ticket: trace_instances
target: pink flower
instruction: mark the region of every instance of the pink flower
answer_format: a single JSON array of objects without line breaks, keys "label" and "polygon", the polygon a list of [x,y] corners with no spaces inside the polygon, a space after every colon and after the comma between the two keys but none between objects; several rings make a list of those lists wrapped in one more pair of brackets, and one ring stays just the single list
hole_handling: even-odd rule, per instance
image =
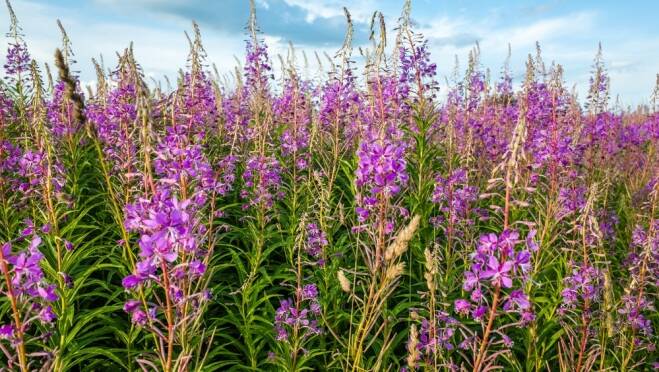
[{"label": "pink flower", "polygon": [[506,288],[512,288],[512,280],[509,273],[513,267],[513,262],[509,261],[506,261],[500,264],[498,259],[494,256],[490,256],[488,263],[488,270],[484,271],[481,277],[485,279],[491,278],[492,284],[502,286]]}]

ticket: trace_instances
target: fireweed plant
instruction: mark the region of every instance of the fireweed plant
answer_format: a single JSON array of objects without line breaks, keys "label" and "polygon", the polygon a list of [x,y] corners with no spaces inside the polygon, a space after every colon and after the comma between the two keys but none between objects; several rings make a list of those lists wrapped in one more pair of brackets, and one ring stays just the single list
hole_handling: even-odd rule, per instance
[{"label": "fireweed plant", "polygon": [[659,369],[657,298],[659,247],[659,78],[648,104],[626,109],[610,104],[610,79],[602,46],[596,49],[587,97],[580,98],[570,89],[561,64],[544,61],[540,45],[528,55],[523,79],[513,81],[509,55],[499,74],[483,69],[478,45],[462,66],[456,60],[454,72],[440,93],[432,43],[414,30],[409,0],[391,31],[378,11],[373,15],[369,41],[353,48],[355,34],[348,9],[345,42],[334,56],[308,56],[292,47],[282,56],[269,49],[258,27],[253,2],[246,27],[245,57],[232,76],[221,76],[206,54],[198,25],[193,23],[187,59],[174,81],[149,81],[135,56],[139,45],[128,45],[112,60],[94,59],[95,82],[80,80],[74,42],[60,22],[53,22],[53,31],[62,34],[50,64],[35,62],[10,3],[0,103],[0,371],[124,370],[129,371],[301,370],[356,371],[404,370],[633,371]]}]

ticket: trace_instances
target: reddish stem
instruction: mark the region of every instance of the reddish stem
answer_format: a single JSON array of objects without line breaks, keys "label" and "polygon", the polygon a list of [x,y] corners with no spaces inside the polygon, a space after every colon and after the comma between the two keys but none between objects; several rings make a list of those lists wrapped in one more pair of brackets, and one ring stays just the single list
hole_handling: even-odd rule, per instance
[{"label": "reddish stem", "polygon": [[18,354],[19,362],[21,371],[28,371],[27,367],[26,354],[24,342],[24,338],[23,327],[18,310],[17,302],[11,282],[7,261],[5,260],[3,251],[0,247],[0,263],[7,285],[7,295],[10,300],[13,315],[16,327]]}]

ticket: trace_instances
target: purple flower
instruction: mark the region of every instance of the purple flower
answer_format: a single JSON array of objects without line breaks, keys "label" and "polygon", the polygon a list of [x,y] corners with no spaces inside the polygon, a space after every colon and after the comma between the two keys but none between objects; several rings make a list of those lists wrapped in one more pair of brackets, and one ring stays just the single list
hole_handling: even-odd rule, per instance
[{"label": "purple flower", "polygon": [[[467,185],[467,172],[463,169],[457,169],[448,177],[437,176],[435,180],[435,188],[432,195],[432,199],[433,203],[438,204],[442,213],[442,221],[446,221],[449,225],[445,229],[453,228],[460,223],[471,224],[470,218],[474,216],[475,209],[471,207],[478,200],[478,188]],[[447,233],[455,234],[453,230]]]},{"label": "purple flower", "polygon": [[508,348],[512,348],[512,347],[514,343],[510,337],[504,334],[502,334],[501,337],[502,337],[502,341],[505,347]]},{"label": "purple flower", "polygon": [[533,312],[529,311],[523,311],[522,313],[521,320],[523,325],[529,324],[535,320],[535,315]]},{"label": "purple flower", "polygon": [[468,315],[471,310],[471,306],[470,302],[464,299],[457,299],[454,304],[455,310],[458,314],[463,315]]},{"label": "purple flower", "polygon": [[576,187],[574,188],[561,188],[559,192],[559,197],[558,201],[560,206],[560,210],[558,214],[558,218],[561,219],[565,218],[579,211],[584,207],[586,203],[585,196],[587,193],[585,187]]},{"label": "purple flower", "polygon": [[13,43],[9,43],[9,46],[7,50],[6,61],[4,68],[7,76],[17,79],[18,75],[27,73],[29,71],[31,58],[28,52],[26,44],[22,40],[18,40]]},{"label": "purple flower", "polygon": [[286,299],[280,300],[280,304],[275,313],[275,321],[274,323],[277,341],[286,342],[290,342],[289,338],[292,330],[297,329],[296,335],[303,339],[322,333],[314,316],[320,315],[320,306],[317,300],[318,292],[317,287],[313,284],[309,284],[298,290],[302,293],[300,301],[295,303],[293,299]]},{"label": "purple flower", "polygon": [[131,319],[131,321],[135,324],[140,326],[144,326],[146,323],[148,318],[146,313],[139,309],[137,309],[132,312]]},{"label": "purple flower", "polygon": [[147,259],[142,261],[138,261],[136,264],[136,268],[135,272],[138,279],[145,279],[150,277],[155,274],[156,270],[155,261]]},{"label": "purple flower", "polygon": [[21,234],[17,239],[4,243],[0,247],[3,261],[1,270],[4,277],[8,278],[8,282],[2,285],[3,294],[12,293],[14,305],[10,311],[12,321],[16,318],[22,319],[20,337],[16,337],[16,333],[19,328],[15,322],[0,326],[0,339],[10,339],[9,346],[15,350],[3,349],[4,353],[9,356],[9,365],[14,362],[11,355],[18,355],[18,349],[19,345],[40,343],[47,338],[50,332],[46,327],[37,327],[32,325],[38,321],[49,328],[54,322],[57,317],[49,303],[58,300],[56,292],[56,286],[47,282],[41,268],[44,255],[38,250],[42,240],[35,232],[34,225],[28,220],[23,232],[33,234]]},{"label": "purple flower", "polygon": [[199,260],[193,260],[189,265],[191,271],[194,276],[202,276],[206,271],[206,265],[202,262]]},{"label": "purple flower", "polygon": [[268,208],[273,206],[275,201],[282,198],[283,194],[280,190],[282,185],[281,170],[281,165],[275,157],[254,155],[249,158],[246,163],[246,168],[243,174],[245,188],[241,191],[241,196],[249,201],[244,208],[261,204]]},{"label": "purple flower", "polygon": [[530,270],[531,266],[531,254],[529,251],[525,250],[519,250],[515,256],[514,263],[515,267],[519,268],[520,269],[522,273],[526,273]]},{"label": "purple flower", "polygon": [[315,284],[308,284],[304,286],[302,292],[304,301],[305,300],[314,300],[317,298],[318,294],[318,290]]},{"label": "purple flower", "polygon": [[488,310],[488,306],[483,305],[476,307],[472,312],[472,318],[477,321],[482,321],[484,317]]},{"label": "purple flower", "polygon": [[9,339],[13,337],[14,333],[14,326],[10,324],[0,325],[0,339]]},{"label": "purple flower", "polygon": [[294,77],[289,79],[285,83],[284,90],[279,98],[275,99],[273,106],[277,122],[285,124],[283,133],[280,137],[281,149],[282,156],[296,158],[294,165],[300,170],[306,169],[310,155],[308,151],[309,141],[309,126],[311,123],[311,119],[309,107],[310,103],[308,99],[308,91],[310,87],[308,83],[300,82]]},{"label": "purple flower", "polygon": [[500,263],[498,259],[494,256],[490,256],[488,263],[488,269],[482,273],[482,278],[485,279],[491,278],[492,284],[499,286],[502,286],[506,288],[512,288],[512,280],[510,276],[510,272],[513,267],[513,262],[507,261]]},{"label": "purple flower", "polygon": [[369,195],[373,197],[382,192],[386,197],[390,197],[394,196],[400,192],[402,186],[407,184],[408,177],[406,171],[406,162],[404,158],[404,146],[386,142],[383,144],[376,141],[370,142],[363,141],[361,144],[357,153],[359,160],[358,167],[356,171],[356,182],[357,187],[366,187],[369,191]]},{"label": "purple flower", "polygon": [[479,283],[481,278],[481,274],[476,267],[473,267],[471,271],[466,271],[464,272],[464,276],[463,289],[466,291],[471,291],[478,286]]},{"label": "purple flower", "polygon": [[408,46],[401,46],[399,49],[400,71],[399,82],[406,88],[415,87],[420,90],[416,92],[419,97],[423,97],[432,100],[435,96],[439,84],[435,80],[437,69],[436,64],[430,61],[430,54],[427,40],[424,40],[416,45]]},{"label": "purple flower", "polygon": [[479,239],[478,249],[478,253],[485,255],[491,255],[497,247],[499,241],[497,235],[493,233],[482,235]]},{"label": "purple flower", "polygon": [[517,309],[522,310],[526,310],[530,309],[531,305],[527,295],[521,290],[513,290],[509,295],[507,300],[503,306],[504,310],[508,311],[512,311]]},{"label": "purple flower", "polygon": [[[57,138],[59,138],[73,135],[79,131],[82,126],[80,119],[75,116],[74,102],[66,95],[67,82],[61,80],[56,83],[54,88],[52,100],[47,104],[47,115],[51,126],[52,134]],[[81,95],[79,83],[75,77],[76,93]]]},{"label": "purple flower", "polygon": [[132,299],[134,300],[129,300],[125,303],[123,308],[125,312],[130,313],[134,312],[136,310],[140,307],[141,303],[139,300],[136,300]]},{"label": "purple flower", "polygon": [[246,42],[246,60],[244,69],[245,81],[245,86],[248,90],[250,95],[267,95],[269,80],[273,78],[267,52],[267,45],[256,38]]},{"label": "purple flower", "polygon": [[563,300],[562,307],[574,309],[578,303],[596,300],[599,296],[602,289],[602,273],[594,267],[588,265],[578,264],[572,264],[573,267],[572,274],[564,278],[564,288],[561,293]]},{"label": "purple flower", "polygon": [[135,275],[128,275],[122,279],[122,285],[126,290],[130,290],[134,288],[141,283],[142,280],[137,276]]},{"label": "purple flower", "polygon": [[519,234],[516,230],[504,230],[498,239],[499,249],[506,255],[511,257],[513,249],[518,242]]},{"label": "purple flower", "polygon": [[325,232],[321,231],[315,223],[309,223],[307,226],[307,243],[305,247],[305,251],[311,256],[316,258],[322,256],[323,249],[329,244]]},{"label": "purple flower", "polygon": [[537,233],[537,230],[533,229],[531,229],[527,235],[526,239],[525,240],[526,246],[530,252],[536,252],[539,250],[539,246],[535,240],[535,237]]},{"label": "purple flower", "polygon": [[442,350],[453,350],[455,347],[453,341],[456,332],[456,328],[459,322],[444,312],[439,311],[436,316],[435,322],[431,326],[431,322],[428,319],[422,318],[419,333],[417,348],[422,355],[431,358]]},{"label": "purple flower", "polygon": [[59,298],[55,292],[56,286],[54,285],[48,285],[50,286],[43,287],[39,287],[38,290],[39,295],[45,300],[49,302],[53,302],[58,300],[58,298]]},{"label": "purple flower", "polygon": [[56,315],[55,314],[52,310],[52,306],[45,306],[39,313],[39,319],[40,319],[42,323],[52,323],[56,319]]}]

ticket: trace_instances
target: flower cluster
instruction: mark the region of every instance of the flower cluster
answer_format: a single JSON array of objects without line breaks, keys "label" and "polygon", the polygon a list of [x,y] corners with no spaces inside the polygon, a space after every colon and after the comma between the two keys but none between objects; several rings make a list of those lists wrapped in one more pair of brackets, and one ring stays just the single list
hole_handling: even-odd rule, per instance
[{"label": "flower cluster", "polygon": [[647,337],[652,336],[654,332],[652,321],[645,316],[644,312],[652,313],[656,310],[653,302],[643,297],[639,298],[637,296],[629,295],[624,295],[622,298],[622,305],[618,310],[620,317],[621,324],[627,326],[634,331],[639,333]]},{"label": "flower cluster", "polygon": [[321,89],[320,98],[319,116],[320,128],[327,134],[334,136],[338,133],[339,138],[333,138],[333,141],[342,140],[348,143],[353,143],[358,138],[360,114],[362,111],[363,105],[362,98],[355,86],[355,78],[350,68],[345,68],[341,73],[333,76]]},{"label": "flower cluster", "polygon": [[[325,232],[318,227],[316,223],[307,223],[306,236],[307,236],[305,248],[306,253],[310,256],[316,258],[322,257],[325,247],[329,244],[326,236]],[[320,262],[322,263],[322,259]]]},{"label": "flower cluster", "polygon": [[573,215],[583,209],[586,203],[587,190],[583,187],[564,187],[559,190],[558,202],[559,206],[559,211],[557,217],[559,220]]},{"label": "flower cluster", "polygon": [[11,142],[4,140],[0,142],[0,185],[15,184],[19,181],[16,179],[22,154],[21,148],[12,144]]},{"label": "flower cluster", "polygon": [[564,288],[561,293],[562,297],[562,301],[561,312],[564,313],[568,310],[573,310],[579,307],[583,307],[585,311],[590,311],[589,305],[584,307],[584,305],[594,303],[600,298],[603,284],[603,280],[601,271],[594,267],[586,264],[579,264],[573,263],[571,275],[564,278]]},{"label": "flower cluster", "polygon": [[267,45],[254,37],[253,40],[247,40],[246,45],[245,85],[248,89],[250,95],[259,94],[267,94],[268,87],[268,83],[273,77],[267,51]]},{"label": "flower cluster", "polygon": [[[655,233],[654,238],[640,225],[633,230],[630,249],[632,250],[625,262],[630,275],[630,284],[622,298],[618,311],[620,315],[619,325],[620,329],[631,329],[634,334],[634,341],[639,349],[643,348],[652,349],[654,345],[651,338],[654,334],[654,327],[652,322],[646,315],[655,312],[655,305],[649,298],[649,292],[659,284],[659,238]],[[654,232],[659,228],[659,220],[654,221]]]},{"label": "flower cluster", "polygon": [[286,84],[285,88],[280,97],[274,100],[273,105],[274,113],[279,123],[286,123],[285,128],[280,138],[281,148],[281,152],[283,156],[290,156],[294,158],[295,165],[299,170],[303,170],[307,168],[309,163],[310,155],[307,151],[309,144],[309,127],[311,120],[309,103],[307,98],[308,84],[302,84],[294,80]]},{"label": "flower cluster", "polygon": [[16,111],[14,108],[14,104],[13,100],[0,89],[0,131],[1,131],[8,126],[8,123],[13,122],[16,118]]},{"label": "flower cluster", "polygon": [[[61,80],[55,85],[52,100],[48,103],[47,110],[47,114],[51,127],[51,131],[54,137],[59,138],[70,136],[76,134],[82,126],[82,122],[80,122],[80,118],[76,117],[75,112],[74,103],[70,97],[67,97],[67,82]],[[76,90],[79,91],[79,83],[76,79]]]},{"label": "flower cluster", "polygon": [[363,141],[360,145],[357,154],[359,159],[356,173],[355,184],[361,192],[358,198],[356,211],[360,222],[364,223],[378,206],[385,205],[406,186],[408,179],[405,156],[405,145],[386,141],[382,143],[375,141]]},{"label": "flower cluster", "polygon": [[200,199],[198,204],[203,204],[207,193],[216,187],[214,171],[206,159],[204,154],[200,145],[186,144],[182,143],[177,136],[170,134],[159,144],[156,150],[156,157],[154,161],[154,169],[161,177],[160,181],[166,187],[180,187],[179,183],[183,180],[187,183],[193,183],[197,185],[199,193],[197,195]]},{"label": "flower cluster", "polygon": [[282,185],[281,172],[281,166],[279,162],[275,157],[269,156],[265,156],[253,155],[247,159],[244,172],[243,171],[244,188],[241,192],[241,197],[248,201],[243,207],[246,209],[252,206],[261,205],[267,209],[271,208],[276,200],[283,197],[283,191],[280,190]]},{"label": "flower cluster", "polygon": [[406,85],[416,85],[417,94],[422,95],[426,92],[430,92],[429,99],[435,99],[435,92],[438,88],[438,84],[434,79],[437,72],[437,65],[430,60],[430,54],[427,40],[423,40],[420,44],[412,47],[400,47],[399,52],[400,70],[399,83]]},{"label": "flower cluster", "polygon": [[470,212],[479,212],[471,206],[478,200],[478,188],[474,186],[469,186],[467,182],[467,172],[463,169],[456,169],[449,177],[445,177],[438,175],[435,180],[435,187],[432,196],[432,202],[438,204],[442,215],[431,218],[431,221],[437,228],[446,221],[451,228],[462,223],[470,225],[474,222],[470,218]]},{"label": "flower cluster", "polygon": [[275,314],[275,329],[277,341],[284,342],[290,342],[291,331],[300,339],[304,339],[314,335],[320,334],[321,330],[315,317],[320,315],[320,305],[318,302],[318,288],[313,284],[307,284],[302,288],[298,288],[296,296],[296,301],[289,299],[280,300],[280,305]]},{"label": "flower cluster", "polygon": [[124,288],[129,291],[134,291],[141,286],[154,284],[164,290],[167,301],[156,298],[156,304],[149,304],[147,309],[142,308],[142,303],[136,300],[130,300],[125,306],[131,314],[134,322],[144,326],[147,320],[155,317],[158,311],[165,311],[166,307],[173,306],[180,310],[192,304],[194,309],[199,309],[199,304],[207,300],[208,292],[190,292],[188,287],[206,273],[206,251],[201,248],[201,238],[206,228],[196,220],[193,203],[189,200],[180,201],[166,190],[161,190],[151,200],[143,199],[126,207],[126,229],[130,232],[134,231],[139,232],[140,261],[136,263],[134,272],[124,278],[122,282]]},{"label": "flower cluster", "polygon": [[224,138],[227,143],[234,144],[237,142],[242,142],[247,141],[253,138],[255,130],[249,126],[251,116],[247,90],[243,87],[239,87],[236,91],[226,95],[222,101],[222,109],[221,116],[224,121]]},{"label": "flower cluster", "polygon": [[211,82],[203,71],[196,73],[187,72],[185,76],[181,87],[182,95],[180,102],[176,99],[174,107],[178,131],[184,131],[193,134],[194,140],[198,141],[204,138],[207,130],[213,128],[217,119],[217,109],[215,93]]},{"label": "flower cluster", "polygon": [[431,360],[442,350],[450,351],[455,349],[454,337],[459,326],[460,322],[443,311],[438,311],[436,315],[436,320],[434,324],[424,318],[422,320],[418,338],[417,348],[419,351],[419,357]]},{"label": "flower cluster", "polygon": [[7,76],[17,78],[21,75],[29,71],[31,58],[27,49],[27,45],[22,40],[18,40],[13,43],[9,43],[6,56],[6,62],[4,65],[5,72]]},{"label": "flower cluster", "polygon": [[118,87],[109,92],[106,104],[95,103],[86,107],[86,118],[93,124],[99,138],[103,145],[103,150],[106,157],[110,162],[113,173],[131,173],[135,171],[137,150],[131,134],[135,132],[135,122],[137,118],[137,96],[134,84],[119,82]]},{"label": "flower cluster", "polygon": [[[43,152],[35,150],[28,150],[23,153],[18,162],[18,170],[19,182],[18,189],[27,197],[38,195],[41,196],[47,187],[57,194],[62,192],[65,182],[65,172],[61,163],[57,161],[50,164],[51,169],[48,169],[48,162],[47,155]],[[49,177],[51,185],[47,184]]]},{"label": "flower cluster", "polygon": [[471,314],[472,319],[483,322],[492,305],[486,302],[491,296],[491,292],[499,292],[503,300],[503,311],[520,313],[522,322],[527,322],[533,319],[532,307],[528,297],[524,292],[520,284],[526,281],[531,265],[531,251],[538,248],[529,239],[522,247],[518,247],[521,242],[517,230],[506,230],[499,235],[492,233],[481,236],[476,250],[471,256],[470,267],[464,274],[463,290],[471,293],[469,299],[458,299],[455,303],[455,310],[462,315]]}]

